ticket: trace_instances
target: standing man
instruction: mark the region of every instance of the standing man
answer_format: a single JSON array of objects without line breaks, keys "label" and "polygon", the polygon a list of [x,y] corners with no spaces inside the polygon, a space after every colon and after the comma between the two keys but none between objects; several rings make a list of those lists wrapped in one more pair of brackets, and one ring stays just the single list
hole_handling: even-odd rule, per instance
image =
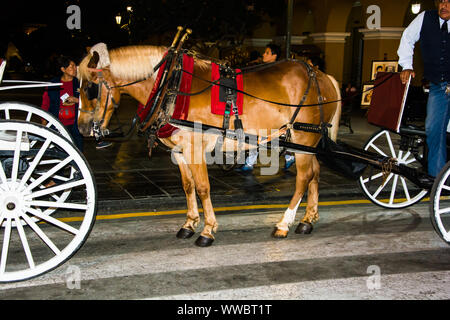
[{"label": "standing man", "polygon": [[449,109],[450,105],[450,40],[448,24],[450,17],[450,5],[449,0],[436,0],[437,10],[431,10],[423,12],[417,16],[405,30],[402,36],[398,51],[399,63],[403,70],[400,75],[401,81],[406,84],[410,76],[414,78],[415,74],[413,67],[413,56],[415,43],[420,40],[424,66],[424,77],[430,81],[430,87],[425,125],[427,137],[428,153],[428,173],[435,178],[445,164],[447,159],[446,142],[446,130],[450,117]]}]

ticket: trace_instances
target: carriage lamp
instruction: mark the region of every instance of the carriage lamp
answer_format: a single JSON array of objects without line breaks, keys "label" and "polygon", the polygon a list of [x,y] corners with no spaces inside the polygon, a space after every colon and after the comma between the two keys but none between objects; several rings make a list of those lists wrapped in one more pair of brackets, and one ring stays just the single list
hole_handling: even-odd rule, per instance
[{"label": "carriage lamp", "polygon": [[411,5],[411,10],[413,14],[418,14],[420,12],[421,6],[420,2],[416,2]]},{"label": "carriage lamp", "polygon": [[118,14],[117,16],[116,14],[115,20],[116,18],[116,22],[119,26],[121,24],[121,20],[122,18],[120,14]]},{"label": "carriage lamp", "polygon": [[132,6],[127,6],[127,8],[126,8],[128,12],[133,12]]}]

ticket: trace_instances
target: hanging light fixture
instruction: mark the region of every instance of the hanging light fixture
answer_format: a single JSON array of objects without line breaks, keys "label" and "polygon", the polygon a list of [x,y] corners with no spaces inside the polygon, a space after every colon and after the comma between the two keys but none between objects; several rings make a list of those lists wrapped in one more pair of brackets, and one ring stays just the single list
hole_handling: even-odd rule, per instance
[{"label": "hanging light fixture", "polygon": [[119,26],[120,25],[121,21],[122,18],[120,14],[119,14],[115,16],[116,22]]},{"label": "hanging light fixture", "polygon": [[421,5],[420,2],[416,2],[418,1],[411,3],[411,10],[413,14],[417,14],[419,13],[421,9]]}]

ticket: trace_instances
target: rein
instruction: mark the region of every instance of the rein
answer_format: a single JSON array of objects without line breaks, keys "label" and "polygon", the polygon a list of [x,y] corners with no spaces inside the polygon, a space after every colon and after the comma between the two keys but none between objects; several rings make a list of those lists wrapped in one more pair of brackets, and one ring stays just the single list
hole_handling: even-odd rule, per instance
[{"label": "rein", "polygon": [[[170,94],[190,96],[194,96],[199,95],[205,92],[209,89],[214,85],[217,85],[224,88],[231,89],[237,92],[258,100],[268,103],[288,107],[299,107],[299,105],[290,104],[273,101],[261,98],[253,95],[244,91],[221,84],[217,83],[217,81],[212,81],[199,77],[188,71],[181,69],[181,71],[186,73],[200,80],[210,84],[206,88],[194,93],[185,93],[178,91],[171,92]],[[335,103],[349,100],[354,98],[357,94],[355,95],[337,100],[313,104],[305,104],[301,107],[313,107]],[[371,91],[380,86],[390,79],[394,75],[391,74],[378,84],[369,89],[360,91],[359,94],[365,93]]]}]

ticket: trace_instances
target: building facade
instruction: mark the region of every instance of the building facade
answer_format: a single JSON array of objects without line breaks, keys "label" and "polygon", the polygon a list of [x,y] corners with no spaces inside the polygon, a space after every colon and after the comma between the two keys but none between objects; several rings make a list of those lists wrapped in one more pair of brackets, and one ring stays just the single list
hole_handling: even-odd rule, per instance
[{"label": "building facade", "polygon": [[[325,62],[326,72],[332,75],[342,84],[351,83],[359,87],[371,80],[373,62],[382,60],[393,61],[398,60],[397,52],[402,32],[418,14],[412,12],[412,6],[420,4],[420,11],[436,8],[433,0],[363,0],[359,1],[349,0],[330,1],[326,0],[294,0],[291,29],[291,52],[298,56],[310,55],[320,53]],[[247,45],[260,50],[269,42],[276,42],[285,48],[286,20],[274,23],[268,21],[255,30],[252,38],[245,41]],[[419,46],[416,46],[414,65],[416,72],[415,85],[420,85],[423,73]],[[284,5],[288,6],[288,1],[284,1]]]}]

